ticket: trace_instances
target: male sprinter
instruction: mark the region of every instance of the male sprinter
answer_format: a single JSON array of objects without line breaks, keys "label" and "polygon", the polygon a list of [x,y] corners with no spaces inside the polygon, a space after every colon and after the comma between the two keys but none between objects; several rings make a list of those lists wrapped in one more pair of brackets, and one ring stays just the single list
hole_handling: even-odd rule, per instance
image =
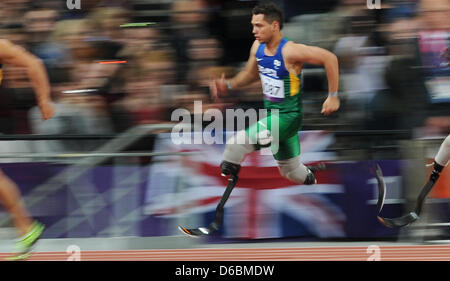
[{"label": "male sprinter", "polygon": [[[434,185],[438,180],[442,171],[447,164],[450,160],[450,135],[448,135],[443,142],[434,158],[433,163],[426,166],[433,166],[433,169],[430,175],[428,180],[417,197],[415,209],[407,214],[403,216],[394,218],[386,218],[378,216],[379,221],[384,225],[388,227],[402,227],[410,224],[418,220],[424,203],[428,194],[432,189]],[[447,47],[442,51],[441,55],[445,60],[444,65],[449,63],[450,59],[450,55],[449,48]],[[381,188],[385,190],[386,188],[384,183],[378,179]]]},{"label": "male sprinter", "polygon": [[[256,39],[251,47],[249,59],[244,69],[231,79],[226,80],[224,75],[219,79],[213,81],[210,86],[212,95],[218,97],[230,91],[246,86],[260,78],[262,84],[265,107],[268,111],[267,117],[260,120],[246,129],[238,132],[227,141],[223,157],[223,161],[220,166],[222,175],[230,176],[230,182],[217,209],[215,222],[211,224],[209,228],[189,229],[179,227],[186,234],[195,236],[208,234],[215,230],[221,223],[223,207],[236,181],[240,166],[246,155],[263,147],[270,146],[282,176],[296,183],[309,185],[317,183],[313,172],[315,169],[306,167],[299,161],[300,147],[298,132],[302,128],[303,114],[301,95],[302,90],[301,79],[302,68],[304,63],[320,65],[325,68],[328,80],[329,94],[323,105],[321,113],[328,115],[337,110],[340,105],[338,94],[338,81],[339,77],[337,57],[329,51],[316,47],[295,43],[284,38],[281,32],[283,25],[283,12],[274,4],[269,2],[257,5],[252,12],[253,33]],[[274,109],[279,110],[276,114]]]},{"label": "male sprinter", "polygon": [[[20,259],[27,258],[32,247],[42,234],[44,226],[40,223],[31,219],[21,198],[18,187],[0,170],[0,202],[11,215],[14,224],[20,237],[16,244],[17,252],[15,258]],[[51,118],[54,113],[50,98],[50,87],[46,71],[41,61],[36,57],[19,46],[15,45],[7,40],[0,40],[0,84],[2,76],[1,68],[2,64],[10,64],[26,68],[30,80],[35,93],[38,105],[44,120]]]}]

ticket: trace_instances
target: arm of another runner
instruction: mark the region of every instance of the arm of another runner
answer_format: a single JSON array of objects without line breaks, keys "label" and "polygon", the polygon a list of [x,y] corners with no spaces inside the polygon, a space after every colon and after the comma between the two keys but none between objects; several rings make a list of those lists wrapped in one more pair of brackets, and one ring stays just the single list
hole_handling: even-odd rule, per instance
[{"label": "arm of another runner", "polygon": [[215,99],[219,97],[223,94],[227,94],[229,90],[233,89],[238,89],[244,86],[246,86],[255,81],[259,78],[256,57],[256,52],[260,43],[256,39],[251,48],[249,58],[243,70],[242,70],[236,75],[232,78],[228,80],[225,79],[225,75],[223,73],[220,79],[216,79],[211,82],[210,85],[211,94]]},{"label": "arm of another runner", "polygon": [[325,68],[328,81],[328,86],[329,94],[323,105],[321,113],[328,115],[339,109],[340,103],[337,93],[338,92],[339,72],[338,59],[334,54],[324,49],[318,47],[303,45],[305,44],[288,44],[284,55],[286,60],[289,64],[296,65],[306,63],[317,65],[321,65]]},{"label": "arm of another runner", "polygon": [[17,66],[24,67],[27,69],[28,76],[30,80],[35,93],[38,105],[44,120],[51,118],[54,114],[54,110],[51,103],[50,96],[50,87],[47,74],[44,66],[40,59],[28,52],[23,48],[14,44],[7,40],[0,40],[0,59],[3,63],[10,64]]}]

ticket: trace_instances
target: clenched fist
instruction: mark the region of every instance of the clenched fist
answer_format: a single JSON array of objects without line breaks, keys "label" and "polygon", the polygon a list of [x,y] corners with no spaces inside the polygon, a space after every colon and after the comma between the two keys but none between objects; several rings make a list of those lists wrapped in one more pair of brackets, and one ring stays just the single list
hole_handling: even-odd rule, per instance
[{"label": "clenched fist", "polygon": [[338,97],[336,96],[329,96],[325,101],[323,104],[321,113],[322,113],[327,116],[331,114],[333,112],[338,110],[340,105],[340,102]]},{"label": "clenched fist", "polygon": [[210,91],[212,96],[214,100],[216,100],[221,97],[221,95],[227,94],[228,93],[228,89],[225,78],[225,74],[223,72],[220,79],[214,79],[214,80],[210,82]]}]

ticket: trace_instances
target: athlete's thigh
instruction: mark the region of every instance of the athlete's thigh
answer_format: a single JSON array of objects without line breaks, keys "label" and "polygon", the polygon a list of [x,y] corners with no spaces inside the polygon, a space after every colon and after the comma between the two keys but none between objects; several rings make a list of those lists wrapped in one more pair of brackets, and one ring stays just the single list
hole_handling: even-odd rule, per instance
[{"label": "athlete's thigh", "polygon": [[298,132],[297,133],[286,139],[285,139],[278,144],[274,142],[272,143],[271,148],[273,154],[275,159],[278,160],[283,160],[290,159],[296,157],[301,154],[300,153],[300,143],[299,139]]},{"label": "athlete's thigh", "polygon": [[279,116],[274,115],[270,115],[261,119],[257,122],[249,126],[246,130],[249,137],[250,141],[255,147],[255,149],[259,149],[262,147],[268,147],[272,142],[272,138],[280,139],[280,132],[284,132],[286,128],[286,122],[281,122]]},{"label": "athlete's thigh", "polygon": [[255,144],[255,149],[259,149],[262,147],[274,146],[275,145],[287,143],[293,143],[292,137],[297,136],[299,131],[301,127],[301,119],[296,115],[289,116],[289,115],[270,115],[266,117],[251,125],[246,131],[252,144]]}]

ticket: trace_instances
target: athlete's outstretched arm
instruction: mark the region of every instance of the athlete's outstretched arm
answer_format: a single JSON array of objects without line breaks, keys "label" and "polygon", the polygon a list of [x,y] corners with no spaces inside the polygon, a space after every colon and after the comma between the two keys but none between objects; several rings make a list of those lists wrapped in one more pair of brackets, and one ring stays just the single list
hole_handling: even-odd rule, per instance
[{"label": "athlete's outstretched arm", "polygon": [[251,48],[249,58],[243,70],[242,70],[236,75],[232,78],[226,81],[224,73],[220,79],[213,80],[210,86],[212,95],[216,98],[222,94],[226,94],[231,86],[232,89],[238,89],[248,85],[255,81],[259,78],[256,57],[256,52],[260,43],[256,39]]},{"label": "athlete's outstretched arm", "polygon": [[339,68],[337,56],[324,49],[318,47],[303,45],[305,44],[288,44],[284,53],[286,62],[294,65],[299,64],[307,63],[309,64],[320,65],[324,67],[327,75],[329,95],[322,107],[322,113],[328,115],[337,110],[338,110],[340,103],[337,95],[339,78]]},{"label": "athlete's outstretched arm", "polygon": [[0,40],[0,60],[4,63],[27,68],[27,72],[35,93],[38,105],[40,109],[43,119],[46,120],[52,117],[54,113],[54,110],[51,104],[50,95],[50,87],[48,77],[44,66],[40,59],[28,52],[23,48],[14,44],[7,40]]}]

